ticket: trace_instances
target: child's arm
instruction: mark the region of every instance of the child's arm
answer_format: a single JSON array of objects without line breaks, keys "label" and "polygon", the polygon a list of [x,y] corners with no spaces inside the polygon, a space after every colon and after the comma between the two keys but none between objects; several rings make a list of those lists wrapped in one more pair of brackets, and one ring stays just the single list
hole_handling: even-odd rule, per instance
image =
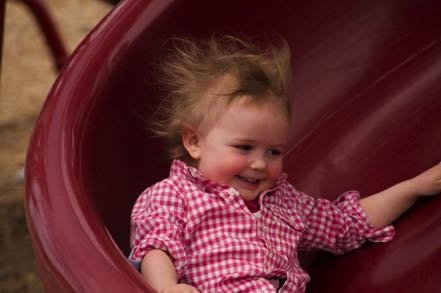
[{"label": "child's arm", "polygon": [[376,228],[381,228],[391,223],[409,208],[410,208],[419,197],[424,196],[434,195],[441,192],[441,163],[440,163],[415,177],[397,184],[383,191],[364,198],[360,200],[360,204],[367,215],[372,225]]},{"label": "child's arm", "polygon": [[167,253],[161,250],[155,249],[146,254],[142,261],[141,268],[141,272],[144,278],[155,291],[163,293],[180,292],[184,292],[195,293],[200,292],[192,286],[185,284],[177,284],[177,277],[175,268],[173,263]]}]

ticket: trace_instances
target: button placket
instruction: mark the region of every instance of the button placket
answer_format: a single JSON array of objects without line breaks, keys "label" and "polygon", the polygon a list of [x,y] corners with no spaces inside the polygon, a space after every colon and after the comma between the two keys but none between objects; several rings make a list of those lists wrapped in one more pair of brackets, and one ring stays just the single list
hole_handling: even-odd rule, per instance
[{"label": "button placket", "polygon": [[238,191],[233,188],[229,188],[223,191],[224,194],[222,195],[227,198],[227,202],[233,206],[237,209],[241,211],[243,211],[247,210],[245,205],[240,197],[240,195]]}]

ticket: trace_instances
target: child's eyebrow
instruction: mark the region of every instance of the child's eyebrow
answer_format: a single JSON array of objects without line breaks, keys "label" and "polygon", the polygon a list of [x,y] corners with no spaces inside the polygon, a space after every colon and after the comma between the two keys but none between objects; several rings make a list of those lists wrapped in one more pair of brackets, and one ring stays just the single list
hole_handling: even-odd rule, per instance
[{"label": "child's eyebrow", "polygon": [[270,147],[280,149],[285,149],[286,148],[286,144],[276,144],[278,145],[273,145]]},{"label": "child's eyebrow", "polygon": [[[233,139],[233,143],[246,144],[253,144],[257,143],[257,141],[253,139],[237,137]],[[275,144],[270,144],[268,145],[272,148],[284,148],[286,147],[286,143],[277,143]]]}]

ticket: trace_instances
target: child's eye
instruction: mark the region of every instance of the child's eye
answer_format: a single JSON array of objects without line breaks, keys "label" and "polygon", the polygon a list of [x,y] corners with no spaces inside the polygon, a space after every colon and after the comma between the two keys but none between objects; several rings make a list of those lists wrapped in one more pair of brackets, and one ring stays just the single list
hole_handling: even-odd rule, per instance
[{"label": "child's eye", "polygon": [[234,147],[239,150],[242,151],[247,152],[251,151],[253,147],[250,145],[235,145]]},{"label": "child's eye", "polygon": [[282,151],[277,149],[270,149],[266,152],[271,156],[278,156],[282,155]]}]

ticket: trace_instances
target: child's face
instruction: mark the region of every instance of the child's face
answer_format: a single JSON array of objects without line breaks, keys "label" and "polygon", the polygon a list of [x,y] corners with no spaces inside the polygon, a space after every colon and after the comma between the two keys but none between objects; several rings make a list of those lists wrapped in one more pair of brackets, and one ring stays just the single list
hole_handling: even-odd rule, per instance
[{"label": "child's face", "polygon": [[253,200],[262,192],[272,187],[282,171],[282,161],[288,137],[289,120],[280,108],[269,102],[261,104],[251,103],[249,98],[244,97],[230,104],[210,130],[203,134],[193,133],[193,145],[186,144],[184,135],[184,143],[191,156],[197,161],[197,166],[203,176],[216,182],[230,186],[238,190],[245,200]]}]

